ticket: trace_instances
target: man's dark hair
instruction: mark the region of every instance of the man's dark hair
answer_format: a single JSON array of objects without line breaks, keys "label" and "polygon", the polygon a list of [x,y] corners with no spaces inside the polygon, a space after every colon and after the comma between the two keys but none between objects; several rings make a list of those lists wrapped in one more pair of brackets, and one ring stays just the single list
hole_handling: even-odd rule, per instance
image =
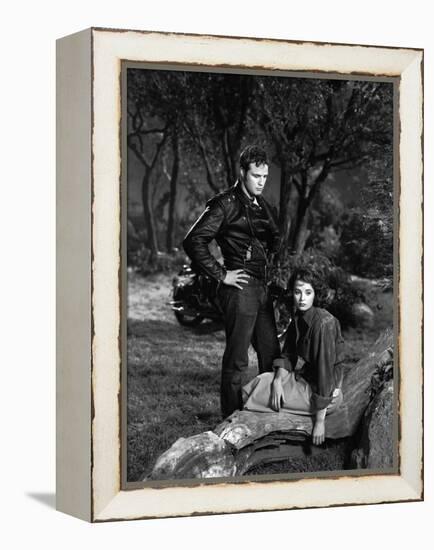
[{"label": "man's dark hair", "polygon": [[241,152],[240,157],[240,168],[247,172],[251,163],[257,166],[264,164],[268,164],[268,160],[266,151],[262,148],[258,146],[254,145],[249,145]]}]

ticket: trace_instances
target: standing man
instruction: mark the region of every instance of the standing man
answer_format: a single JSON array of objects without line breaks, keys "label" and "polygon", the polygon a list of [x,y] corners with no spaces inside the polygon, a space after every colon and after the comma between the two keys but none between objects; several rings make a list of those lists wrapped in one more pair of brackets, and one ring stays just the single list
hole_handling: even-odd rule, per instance
[{"label": "standing man", "polygon": [[[267,286],[268,268],[271,254],[277,252],[279,244],[279,233],[268,204],[261,196],[268,176],[268,162],[266,152],[258,146],[247,146],[240,155],[240,176],[235,185],[208,201],[205,210],[190,230],[184,240],[184,248],[194,265],[208,275],[219,281],[218,296],[224,315],[226,338],[226,348],[223,356],[221,384],[221,407],[223,416],[227,417],[242,406],[241,386],[243,382],[242,378],[248,366],[248,349],[251,342],[258,356],[259,372],[272,371],[272,361],[280,352],[272,302]],[[224,265],[219,264],[209,250],[208,246],[212,239],[216,240],[222,251]]]}]

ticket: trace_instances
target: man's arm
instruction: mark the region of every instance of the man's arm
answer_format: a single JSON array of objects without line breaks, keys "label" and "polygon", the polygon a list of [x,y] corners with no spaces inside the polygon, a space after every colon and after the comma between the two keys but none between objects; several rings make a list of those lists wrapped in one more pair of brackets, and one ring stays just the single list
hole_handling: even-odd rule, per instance
[{"label": "man's arm", "polygon": [[336,362],[336,340],[338,327],[336,319],[333,318],[323,322],[312,331],[311,356],[311,362],[315,367],[317,371],[316,375],[317,379],[317,391],[312,394],[312,403],[315,411],[319,411],[324,409],[331,404],[333,397],[333,392],[337,386],[334,366]]},{"label": "man's arm", "polygon": [[337,320],[333,318],[323,323],[312,333],[312,362],[316,365],[317,371],[317,392],[313,392],[312,397],[312,404],[315,411],[315,417],[312,435],[314,445],[321,445],[325,440],[326,435],[325,424],[325,420],[327,409],[336,399],[334,392],[336,388],[336,383],[334,369],[334,365],[336,361],[336,343],[338,327]]},{"label": "man's arm", "polygon": [[208,275],[220,281],[224,280],[226,273],[226,269],[221,265],[217,261],[210,251],[208,245],[217,235],[221,229],[225,220],[225,214],[222,206],[219,201],[215,199],[211,199],[207,204],[206,208],[202,214],[187,234],[183,242],[183,246],[186,253],[195,264]]},{"label": "man's arm", "polygon": [[215,258],[211,253],[208,247],[209,243],[216,237],[223,227],[225,219],[225,213],[223,207],[219,201],[215,198],[208,201],[206,209],[188,233],[183,242],[184,249],[191,260],[203,270],[207,274],[215,279],[222,282],[226,285],[242,289],[242,284],[246,283],[249,277],[242,269],[232,270],[226,270]]}]

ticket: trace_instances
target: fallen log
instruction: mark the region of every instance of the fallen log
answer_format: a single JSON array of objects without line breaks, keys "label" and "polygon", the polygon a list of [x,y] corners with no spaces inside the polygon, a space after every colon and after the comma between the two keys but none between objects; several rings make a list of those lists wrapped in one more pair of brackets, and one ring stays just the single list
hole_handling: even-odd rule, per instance
[{"label": "fallen log", "polygon": [[[272,461],[318,454],[324,452],[322,448],[311,445],[312,417],[292,414],[287,412],[275,413],[236,411],[214,429],[188,438],[180,438],[165,452],[159,457],[149,477],[143,480],[184,479],[225,477],[240,476],[247,472],[252,466]],[[393,330],[386,330],[378,339],[370,352],[355,365],[345,372],[342,389],[344,396],[344,405],[326,418],[326,434],[329,441],[348,437],[354,434],[370,401],[371,380],[376,370],[393,361]]]}]

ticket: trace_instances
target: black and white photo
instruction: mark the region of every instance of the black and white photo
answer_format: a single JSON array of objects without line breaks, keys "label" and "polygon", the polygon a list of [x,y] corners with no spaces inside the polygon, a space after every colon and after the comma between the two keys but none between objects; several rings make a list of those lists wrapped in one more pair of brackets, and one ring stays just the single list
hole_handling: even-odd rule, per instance
[{"label": "black and white photo", "polygon": [[127,482],[251,476],[296,476],[343,472],[395,472],[397,467],[397,406],[394,355],[396,332],[396,217],[396,103],[397,83],[395,79],[243,72],[165,69],[126,63],[124,70],[123,135],[126,241],[127,300],[126,409]]}]

